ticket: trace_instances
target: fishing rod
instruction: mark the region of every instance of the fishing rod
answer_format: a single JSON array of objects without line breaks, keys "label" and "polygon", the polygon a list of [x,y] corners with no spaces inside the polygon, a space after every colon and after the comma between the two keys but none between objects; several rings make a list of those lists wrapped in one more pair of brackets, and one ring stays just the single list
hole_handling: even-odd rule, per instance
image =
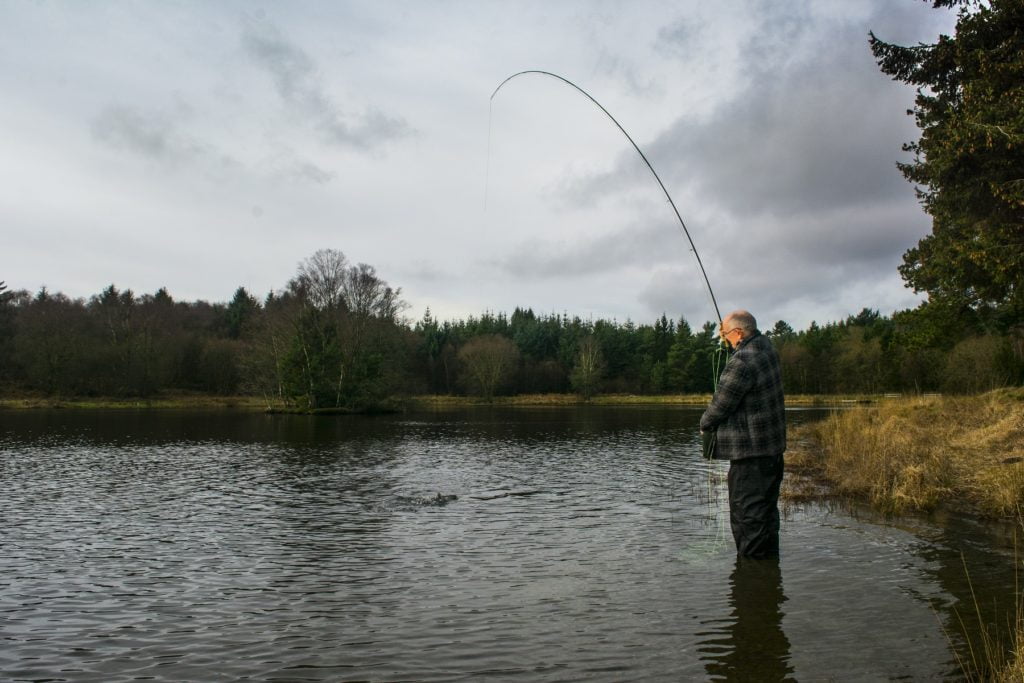
[{"label": "fishing rod", "polygon": [[511,75],[499,84],[492,94],[490,100],[492,104],[496,95],[506,83],[519,76],[532,74],[548,76],[559,80],[570,86],[586,97],[604,113],[618,128],[628,140],[644,162],[656,180],[671,206],[696,259],[716,313],[720,326],[722,322],[722,317],[717,302],[701,259],[691,236],[674,202],[664,184],[642,150],[618,121],[613,117],[611,113],[592,96],[573,82],[557,74],[541,70],[526,70]]},{"label": "fishing rod", "polygon": [[[492,106],[495,97],[504,85],[513,79],[523,75],[532,74],[552,77],[570,86],[583,95],[602,111],[618,128],[640,156],[654,177],[671,206],[694,255],[701,272],[721,329],[722,317],[706,271],[692,238],[675,203],[661,179],[644,153],[630,135],[606,108],[591,95],[573,82],[557,74],[540,70],[527,70],[513,74],[500,83],[491,95],[490,102]],[[717,523],[717,533],[710,546],[705,549],[708,555],[713,554],[725,544],[725,521],[720,505],[715,515]],[[712,354],[712,381],[716,391],[722,367],[722,360],[728,353],[724,344],[719,344]],[[708,486],[708,504],[710,509],[716,499],[715,493],[720,487],[715,484],[713,469],[709,465],[707,482]],[[709,457],[717,439],[717,429],[702,447],[705,457]],[[695,549],[698,555],[702,554],[699,547]],[[490,135],[488,141],[488,149],[490,145]]]}]

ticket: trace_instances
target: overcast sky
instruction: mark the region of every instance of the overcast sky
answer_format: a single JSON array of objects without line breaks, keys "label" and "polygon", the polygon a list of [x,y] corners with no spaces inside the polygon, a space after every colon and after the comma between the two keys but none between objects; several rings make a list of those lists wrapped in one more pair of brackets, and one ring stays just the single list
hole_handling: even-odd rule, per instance
[{"label": "overcast sky", "polygon": [[0,276],[13,290],[46,288],[85,298],[112,284],[144,294],[165,286],[176,300],[228,301],[239,285],[262,297],[288,283],[300,261],[322,247],[342,250],[351,261],[368,263],[411,304],[407,316],[417,320],[427,307],[442,320],[529,306],[536,311],[649,322],[663,313],[698,324],[716,317],[695,260],[661,189],[623,135],[591,102],[562,82],[536,74],[518,77],[490,95],[507,76],[530,68],[555,72],[589,92],[624,126],[658,171],[692,235],[723,313],[746,307],[768,328],[781,318],[796,327],[843,318],[867,306],[888,314],[917,303],[896,272],[903,252],[928,232],[930,222],[894,163],[908,159],[900,144],[916,139],[911,88],[880,73],[867,47],[868,30],[893,43],[930,42],[953,27],[954,16],[919,0],[514,1],[218,2],[0,1]]}]

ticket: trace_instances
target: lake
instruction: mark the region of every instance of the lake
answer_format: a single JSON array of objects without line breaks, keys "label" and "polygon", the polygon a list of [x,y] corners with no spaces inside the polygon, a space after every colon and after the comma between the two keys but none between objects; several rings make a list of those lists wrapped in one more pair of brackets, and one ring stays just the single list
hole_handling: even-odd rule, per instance
[{"label": "lake", "polygon": [[[184,411],[0,411],[0,671],[4,680],[49,681],[324,681],[931,680],[961,677],[954,653],[964,645],[959,613],[973,638],[977,624],[968,573],[985,623],[1004,632],[1014,603],[1014,550],[1005,530],[963,518],[887,520],[834,504],[788,506],[783,513],[780,562],[737,562],[728,525],[724,464],[701,461],[696,408],[598,407],[470,409],[375,417],[320,417]],[[792,423],[815,417],[815,411],[791,411]]]}]

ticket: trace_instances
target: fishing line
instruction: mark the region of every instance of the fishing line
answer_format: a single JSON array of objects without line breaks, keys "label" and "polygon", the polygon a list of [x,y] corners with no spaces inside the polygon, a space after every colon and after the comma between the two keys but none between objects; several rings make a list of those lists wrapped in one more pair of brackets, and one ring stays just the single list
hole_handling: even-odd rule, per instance
[{"label": "fishing line", "polygon": [[[689,546],[683,550],[689,552],[683,556],[709,557],[716,554],[726,546],[729,540],[726,531],[726,520],[728,505],[723,503],[722,493],[725,488],[726,478],[718,461],[711,459],[703,460],[706,471],[705,478],[708,516],[713,519],[715,534],[713,539]],[[718,343],[711,357],[713,391],[717,391],[719,379],[729,356],[728,347],[723,343]],[[717,439],[717,431],[711,435],[711,450],[715,447]]]},{"label": "fishing line", "polygon": [[[612,114],[591,95],[573,82],[559,75],[547,71],[537,70],[526,70],[511,75],[499,84],[490,97],[492,113],[494,98],[505,84],[517,77],[530,74],[549,76],[558,80],[570,86],[583,95],[601,110],[618,128],[634,148],[651,172],[668,201],[690,246],[690,250],[695,256],[713,305],[719,323],[722,324],[722,317],[704,266],[690,234],[680,213],[667,189],[650,162],[638,145]],[[489,121],[488,134],[488,170],[489,168],[490,127]],[[485,181],[485,205],[487,190]]]}]

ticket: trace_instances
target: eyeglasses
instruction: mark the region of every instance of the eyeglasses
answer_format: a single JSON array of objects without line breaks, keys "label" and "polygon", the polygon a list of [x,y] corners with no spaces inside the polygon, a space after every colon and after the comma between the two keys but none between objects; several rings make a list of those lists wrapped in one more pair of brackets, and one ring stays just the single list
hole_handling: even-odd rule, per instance
[{"label": "eyeglasses", "polygon": [[727,330],[725,330],[720,327],[720,335],[725,336],[734,331],[741,328],[735,327],[731,328]]}]

